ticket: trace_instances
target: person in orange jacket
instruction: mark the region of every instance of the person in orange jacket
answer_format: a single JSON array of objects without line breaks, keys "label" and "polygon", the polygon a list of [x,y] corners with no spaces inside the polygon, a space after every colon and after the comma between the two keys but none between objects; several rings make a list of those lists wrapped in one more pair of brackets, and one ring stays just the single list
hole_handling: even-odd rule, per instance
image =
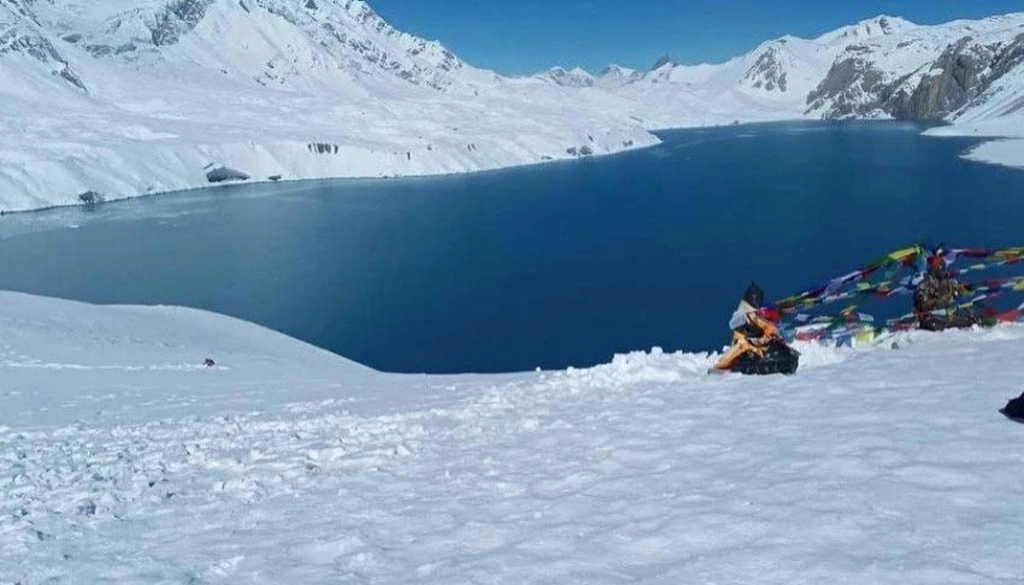
[{"label": "person in orange jacket", "polygon": [[779,329],[777,323],[782,319],[779,310],[764,303],[764,293],[756,283],[752,283],[737,308],[730,320],[730,327],[733,331],[733,345],[713,368],[720,372],[733,372],[751,375],[786,374],[795,374],[799,364],[799,353],[789,347]]}]

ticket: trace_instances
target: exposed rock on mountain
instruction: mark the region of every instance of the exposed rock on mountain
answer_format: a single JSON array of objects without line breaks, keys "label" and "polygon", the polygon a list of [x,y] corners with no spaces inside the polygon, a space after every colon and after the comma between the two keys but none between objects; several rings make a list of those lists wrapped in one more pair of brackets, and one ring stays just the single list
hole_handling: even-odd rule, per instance
[{"label": "exposed rock on mountain", "polygon": [[660,57],[653,65],[649,71],[656,71],[670,65],[674,65],[672,58],[667,54]]},{"label": "exposed rock on mountain", "polygon": [[781,62],[780,51],[774,46],[759,55],[755,63],[747,72],[743,80],[758,89],[763,88],[767,91],[778,91],[784,93],[788,88],[788,74]]},{"label": "exposed rock on mountain", "polygon": [[996,81],[1018,69],[1024,59],[1024,15],[1010,15],[978,21],[961,21],[933,27],[902,25],[895,31],[872,40],[847,46],[837,58],[825,78],[807,97],[808,113],[828,118],[867,117],[889,117],[914,120],[942,120],[956,117],[983,95]]}]

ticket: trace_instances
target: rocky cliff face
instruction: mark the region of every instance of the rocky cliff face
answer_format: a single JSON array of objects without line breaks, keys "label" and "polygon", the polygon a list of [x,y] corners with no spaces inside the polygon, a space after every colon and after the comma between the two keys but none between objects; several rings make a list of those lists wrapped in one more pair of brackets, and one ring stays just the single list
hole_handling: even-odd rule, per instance
[{"label": "rocky cliff face", "polygon": [[809,94],[807,100],[808,108],[807,113],[822,111],[822,118],[837,119],[856,117],[869,117],[880,113],[878,96],[884,85],[885,76],[883,72],[875,68],[869,60],[853,55],[833,64],[826,77],[817,88]]},{"label": "rocky cliff face", "polygon": [[836,60],[823,80],[808,96],[806,113],[829,119],[860,117],[892,117],[897,119],[931,121],[949,119],[987,99],[986,94],[999,79],[1017,70],[1024,64],[1024,17],[995,17],[971,24],[941,27],[920,27],[893,39],[878,43],[862,43],[848,46]]},{"label": "rocky cliff face", "polygon": [[921,120],[942,120],[966,105],[983,91],[991,76],[988,71],[995,55],[992,47],[973,44],[968,37],[958,41],[947,49],[932,66],[931,70],[923,77],[912,93],[897,91],[892,94],[882,107],[895,118]]}]

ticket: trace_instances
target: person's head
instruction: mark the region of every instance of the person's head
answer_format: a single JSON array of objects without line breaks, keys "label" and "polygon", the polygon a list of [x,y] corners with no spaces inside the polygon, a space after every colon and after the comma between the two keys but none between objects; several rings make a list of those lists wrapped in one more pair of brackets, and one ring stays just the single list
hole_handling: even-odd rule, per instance
[{"label": "person's head", "polygon": [[746,303],[755,309],[759,308],[764,304],[765,298],[765,294],[761,288],[756,283],[752,282],[749,286],[744,294],[743,299]]},{"label": "person's head", "polygon": [[927,268],[929,274],[933,276],[942,276],[946,274],[947,265],[943,255],[938,250],[937,252],[928,257]]}]

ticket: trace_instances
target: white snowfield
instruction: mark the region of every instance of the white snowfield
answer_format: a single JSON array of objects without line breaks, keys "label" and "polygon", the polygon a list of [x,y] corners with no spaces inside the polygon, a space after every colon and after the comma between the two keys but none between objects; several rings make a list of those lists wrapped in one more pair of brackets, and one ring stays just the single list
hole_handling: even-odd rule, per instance
[{"label": "white snowfield", "polygon": [[804,346],[803,369],[794,377],[749,378],[705,375],[714,356],[653,353],[627,354],[595,369],[496,376],[401,376],[380,374],[253,325],[186,309],[95,306],[0,292],[0,583],[304,583],[500,583],[933,584],[1007,584],[1024,582],[1023,430],[996,412],[1023,387],[1024,328],[1012,326],[990,330],[900,337],[899,346],[841,350]]},{"label": "white snowfield", "polygon": [[[618,152],[657,144],[652,129],[843,115],[834,95],[809,108],[808,98],[841,59],[855,54],[888,81],[906,76],[908,86],[936,72],[929,68],[947,48],[968,37],[992,50],[1004,49],[1024,32],[1024,14],[929,27],[890,17],[872,19],[808,40],[789,36],[764,43],[748,54],[718,65],[678,65],[665,58],[648,73],[610,65],[598,78],[584,71],[557,68],[532,78],[510,78],[465,64],[443,45],[397,31],[359,0],[3,0],[0,13],[0,211],[26,210],[206,186],[209,169],[224,165],[257,181],[341,177],[382,177],[456,173]],[[973,116],[999,136],[1002,119],[1024,99],[1024,67],[1013,66],[995,88],[950,118]],[[842,102],[869,102],[878,96],[860,87],[860,76],[838,77],[835,83],[850,84]],[[1024,164],[1024,151],[1015,146],[1007,156],[977,152],[975,157]],[[866,110],[862,116],[879,117],[884,111]]]}]

